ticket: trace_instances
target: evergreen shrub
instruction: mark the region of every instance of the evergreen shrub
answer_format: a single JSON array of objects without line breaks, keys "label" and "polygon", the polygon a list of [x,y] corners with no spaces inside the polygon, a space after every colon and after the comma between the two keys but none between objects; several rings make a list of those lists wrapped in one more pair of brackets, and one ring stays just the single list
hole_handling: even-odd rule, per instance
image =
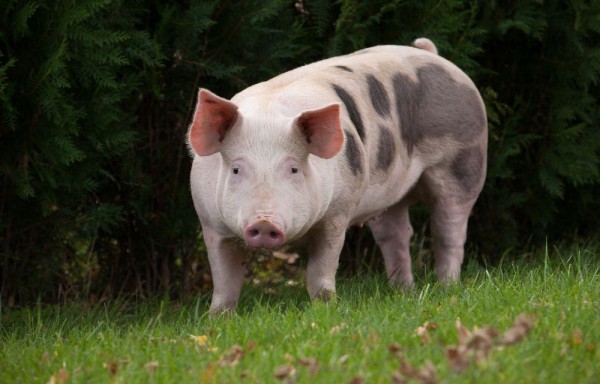
[{"label": "evergreen shrub", "polygon": [[[138,0],[28,1],[4,0],[0,16],[0,266],[2,301],[11,304],[37,299],[56,301],[79,296],[93,300],[130,292],[148,296],[160,291],[184,296],[204,290],[210,283],[198,224],[189,193],[190,157],[184,140],[199,86],[225,97],[282,72],[323,58],[378,44],[406,44],[423,35],[434,41],[442,55],[463,68],[480,88],[488,110],[490,134],[487,183],[471,219],[468,246],[490,261],[499,258],[508,247],[524,248],[550,240],[592,239],[600,227],[599,123],[600,29],[600,3],[587,1],[538,1],[480,2],[474,1],[258,0],[236,1],[200,0],[161,2]],[[344,270],[352,272],[382,264],[368,232],[350,229],[342,256]],[[415,253],[427,254],[427,219],[421,207],[412,211],[417,237]]]}]

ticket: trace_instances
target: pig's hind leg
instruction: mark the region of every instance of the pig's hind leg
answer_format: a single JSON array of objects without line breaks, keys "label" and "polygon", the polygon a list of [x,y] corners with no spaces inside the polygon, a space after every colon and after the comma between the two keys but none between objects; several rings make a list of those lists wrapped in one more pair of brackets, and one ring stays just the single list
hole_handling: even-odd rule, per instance
[{"label": "pig's hind leg", "polygon": [[431,228],[437,277],[443,282],[450,282],[458,280],[464,256],[464,245],[466,240],[468,219],[472,209],[482,188],[485,175],[485,157],[483,149],[475,146],[467,149],[460,150],[452,162],[430,170],[425,173],[424,182],[427,189],[428,201],[431,211]]},{"label": "pig's hind leg", "polygon": [[409,217],[409,201],[403,200],[388,209],[379,216],[369,221],[369,226],[378,245],[383,255],[387,276],[391,284],[397,285],[403,288],[412,288],[414,283],[413,276],[411,269],[411,259],[409,251],[410,242],[413,232]]},{"label": "pig's hind leg", "polygon": [[431,204],[431,232],[432,232],[436,274],[439,280],[445,283],[457,281],[460,275],[461,266],[464,256],[464,246],[466,238],[468,219],[475,200],[464,202],[456,199],[448,198],[437,198]]}]

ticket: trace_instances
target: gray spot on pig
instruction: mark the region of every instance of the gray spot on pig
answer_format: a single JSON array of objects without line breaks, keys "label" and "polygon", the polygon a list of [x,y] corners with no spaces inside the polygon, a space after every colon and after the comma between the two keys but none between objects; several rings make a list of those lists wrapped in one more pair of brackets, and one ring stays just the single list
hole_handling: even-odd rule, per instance
[{"label": "gray spot on pig", "polygon": [[346,66],[342,65],[336,65],[335,67],[343,70],[349,72],[355,72],[352,69]]},{"label": "gray spot on pig", "polygon": [[414,83],[409,77],[402,74],[395,74],[392,80],[396,104],[396,110],[401,131],[402,138],[407,148],[408,153],[411,154],[414,146],[419,138],[419,127],[415,125],[419,123],[417,114],[419,105],[422,98],[422,90],[417,83]]},{"label": "gray spot on pig", "polygon": [[405,75],[400,73],[393,76],[392,80],[396,105],[396,110],[400,124],[401,133],[409,154],[420,141],[428,137],[438,137],[449,135],[459,141],[468,142],[481,134],[486,125],[486,120],[477,91],[468,85],[456,82],[452,77],[443,67],[433,64],[429,64],[417,69],[417,81],[415,82]]},{"label": "gray spot on pig", "polygon": [[370,98],[374,108],[380,116],[385,117],[390,116],[390,101],[386,91],[383,85],[375,76],[371,75],[367,75],[367,80]]},{"label": "gray spot on pig", "polygon": [[347,156],[349,166],[355,176],[362,171],[362,156],[358,145],[352,133],[346,130],[345,129],[346,144],[345,153],[346,158]]},{"label": "gray spot on pig", "polygon": [[458,182],[462,189],[468,192],[476,191],[482,178],[482,175],[484,163],[484,154],[481,148],[477,146],[462,149],[458,152],[451,165],[451,172]]},{"label": "gray spot on pig", "polygon": [[395,143],[392,135],[390,131],[384,126],[380,126],[380,130],[378,146],[377,157],[377,169],[387,170],[391,164],[393,160],[396,149]]},{"label": "gray spot on pig", "polygon": [[332,84],[333,88],[340,99],[345,106],[348,112],[350,118],[355,127],[360,138],[364,143],[365,137],[365,131],[363,123],[361,116],[354,99],[348,92],[336,84]]}]

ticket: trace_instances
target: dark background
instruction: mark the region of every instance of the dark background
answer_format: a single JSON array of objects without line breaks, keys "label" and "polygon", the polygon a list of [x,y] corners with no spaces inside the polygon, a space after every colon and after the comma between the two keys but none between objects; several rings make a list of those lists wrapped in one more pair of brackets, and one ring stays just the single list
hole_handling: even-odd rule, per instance
[{"label": "dark background", "polygon": [[[485,100],[489,117],[489,167],[486,187],[472,214],[468,244],[469,257],[491,262],[546,244],[595,241],[600,227],[600,107],[600,2],[596,1],[299,1],[262,0],[258,1],[22,1],[0,0],[0,270],[2,303],[11,306],[38,300],[54,302],[78,298],[95,301],[125,294],[148,295],[163,293],[184,297],[210,290],[209,273],[188,184],[191,161],[184,141],[199,86],[228,98],[246,87],[303,64],[377,44],[406,44],[423,35],[433,40],[442,55],[457,64],[473,78]],[[342,273],[356,273],[366,269],[381,270],[381,261],[368,230],[350,229],[342,257]],[[415,230],[415,254],[428,254],[429,243],[426,211],[421,206],[412,211]]]}]

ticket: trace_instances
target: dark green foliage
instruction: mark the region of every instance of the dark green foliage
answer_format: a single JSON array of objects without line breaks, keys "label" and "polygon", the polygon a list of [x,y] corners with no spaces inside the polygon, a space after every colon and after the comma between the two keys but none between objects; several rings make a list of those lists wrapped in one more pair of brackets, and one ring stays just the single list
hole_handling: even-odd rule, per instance
[{"label": "dark green foliage", "polygon": [[0,199],[0,237],[2,241],[2,282],[3,298],[42,292],[54,293],[60,289],[60,279],[68,280],[72,262],[82,262],[72,254],[82,253],[90,256],[94,251],[94,244],[101,234],[118,230],[124,211],[114,192],[105,191],[118,189],[118,177],[111,165],[125,154],[135,140],[136,105],[147,87],[144,68],[159,67],[162,57],[158,46],[140,26],[140,18],[144,12],[140,2],[98,1],[30,2],[4,1],[0,28],[2,64],[0,74],[1,126],[0,177],[2,188]]},{"label": "dark green foliage", "polygon": [[[491,7],[484,12],[489,23],[490,38],[484,46],[485,55],[480,62],[490,74],[480,78],[479,83],[489,84],[494,90],[495,104],[503,103],[490,122],[490,145],[488,181],[478,209],[478,215],[485,215],[477,232],[484,236],[496,232],[501,244],[516,244],[529,236],[539,239],[563,237],[575,234],[578,230],[588,234],[597,233],[600,228],[600,216],[592,214],[600,211],[600,200],[598,196],[600,152],[600,111],[599,107],[600,53],[600,3],[575,1],[570,4],[553,1],[503,7]],[[489,100],[488,107],[494,106]]]},{"label": "dark green foliage", "polygon": [[[433,39],[442,55],[466,70],[480,88],[488,109],[490,132],[488,181],[470,223],[470,244],[493,260],[507,247],[578,235],[596,235],[600,226],[600,129],[599,87],[600,65],[600,3],[585,1],[538,1],[482,2],[473,1],[259,0],[241,1],[198,0],[166,2],[102,0],[72,1],[3,1],[0,19],[0,261],[3,301],[24,301],[40,296],[53,300],[78,294],[110,296],[122,292],[150,293],[160,290],[186,294],[202,289],[206,267],[188,187],[190,161],[184,138],[199,87],[207,88],[225,97],[282,72],[319,59],[376,44],[407,44],[421,35]],[[379,264],[370,235],[353,229],[349,231],[343,261],[352,270]],[[414,212],[416,233],[426,233],[426,217],[418,207]]]}]

